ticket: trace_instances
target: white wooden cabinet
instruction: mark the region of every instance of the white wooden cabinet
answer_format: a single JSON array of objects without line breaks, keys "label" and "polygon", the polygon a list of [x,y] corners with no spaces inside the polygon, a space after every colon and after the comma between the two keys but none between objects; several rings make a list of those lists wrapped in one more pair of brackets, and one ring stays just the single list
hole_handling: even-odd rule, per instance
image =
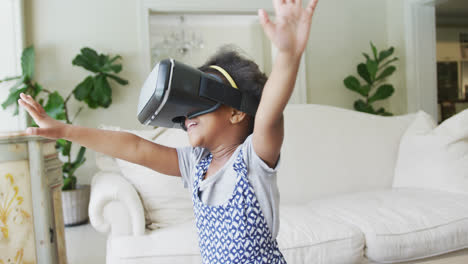
[{"label": "white wooden cabinet", "polygon": [[57,264],[67,263],[66,256],[62,210],[61,206],[62,166],[55,148],[55,141],[40,137],[26,135],[20,132],[0,133],[0,264],[20,263]]}]

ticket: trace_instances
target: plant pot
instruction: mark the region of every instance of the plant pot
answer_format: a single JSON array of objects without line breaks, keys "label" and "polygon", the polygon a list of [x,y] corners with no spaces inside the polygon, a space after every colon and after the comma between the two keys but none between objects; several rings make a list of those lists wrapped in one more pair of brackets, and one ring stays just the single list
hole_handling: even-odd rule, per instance
[{"label": "plant pot", "polygon": [[84,224],[88,222],[88,210],[90,195],[90,185],[78,185],[75,190],[70,190],[62,191],[62,198],[64,225],[67,227],[79,225]]}]

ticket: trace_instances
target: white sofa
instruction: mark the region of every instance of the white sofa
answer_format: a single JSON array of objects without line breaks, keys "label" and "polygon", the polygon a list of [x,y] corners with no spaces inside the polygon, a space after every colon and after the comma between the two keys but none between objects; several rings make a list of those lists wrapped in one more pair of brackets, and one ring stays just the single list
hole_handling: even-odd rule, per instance
[{"label": "white sofa", "polygon": [[[459,122],[468,122],[468,111],[464,112],[464,120],[458,119],[436,133],[424,121],[428,121],[427,116],[422,113],[393,117],[380,117],[328,106],[314,105],[290,105],[285,112],[285,138],[282,151],[278,182],[281,195],[279,245],[288,263],[392,263],[396,262],[415,263],[468,263],[468,167],[464,167],[468,162],[468,127]],[[180,178],[166,176],[134,164],[98,154],[96,161],[100,170],[93,178],[89,211],[91,223],[96,230],[108,233],[106,263],[201,263],[191,205],[190,191],[183,188]],[[439,176],[446,163],[433,153],[442,143],[417,155],[418,146],[432,146],[423,141],[440,142],[427,136],[440,137],[453,137],[447,145],[455,144],[458,157],[451,166],[458,166],[457,175]],[[130,131],[148,139],[171,146],[183,146],[189,144],[184,131],[172,129],[159,128],[146,131]],[[418,166],[421,172],[429,168],[430,179],[418,174]],[[120,128],[100,126],[107,129]],[[431,171],[432,165],[438,171]]]}]

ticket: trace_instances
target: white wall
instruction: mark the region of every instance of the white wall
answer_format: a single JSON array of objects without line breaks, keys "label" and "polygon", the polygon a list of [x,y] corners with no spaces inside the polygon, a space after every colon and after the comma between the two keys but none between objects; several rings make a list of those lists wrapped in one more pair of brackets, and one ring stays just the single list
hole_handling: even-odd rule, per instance
[{"label": "white wall", "polygon": [[[141,72],[142,54],[138,40],[138,18],[137,1],[116,0],[103,0],[95,1],[91,0],[77,1],[45,0],[25,0],[26,34],[27,43],[34,44],[36,51],[36,69],[37,79],[46,89],[57,90],[64,96],[68,95],[73,89],[88,73],[83,68],[74,66],[70,63],[82,47],[89,46],[100,52],[112,54],[120,54],[123,58],[123,70],[120,75],[129,81],[129,85],[113,89],[113,102],[108,109],[102,109],[92,110],[86,107],[80,114],[75,123],[86,127],[96,127],[102,123],[129,128],[142,128],[136,117],[137,105],[139,90],[145,77]],[[88,150],[86,154],[87,161],[77,172],[80,183],[88,183],[96,170],[93,151]],[[81,104],[72,99],[69,106],[72,118]],[[77,152],[77,147],[72,151]]]},{"label": "white wall", "polygon": [[386,7],[387,11],[386,15],[387,35],[387,45],[395,47],[395,51],[394,55],[400,59],[394,64],[397,68],[397,71],[387,80],[395,86],[395,93],[390,99],[390,103],[389,108],[391,113],[398,114],[404,114],[408,112],[407,101],[406,74],[407,70],[405,56],[406,52],[405,41],[405,32],[404,9],[403,2],[406,0],[387,0],[387,5]]},{"label": "white wall", "polygon": [[[130,85],[114,89],[113,104],[107,109],[91,110],[85,109],[76,121],[79,125],[95,127],[102,123],[119,126],[130,129],[142,129],[136,118],[136,108],[140,87],[146,76],[143,63],[145,54],[141,49],[138,36],[140,16],[138,8],[138,1],[118,0],[99,0],[66,1],[54,0],[27,0],[25,4],[26,15],[27,43],[35,45],[37,54],[36,72],[38,81],[47,89],[58,90],[65,96],[82,80],[87,73],[80,68],[71,65],[71,61],[83,46],[90,46],[101,52],[123,55],[124,69],[121,76],[129,80]],[[395,45],[398,57],[403,58],[404,51],[398,49],[403,45],[401,21],[389,27],[389,23],[395,22],[390,18],[398,18],[399,6],[393,6],[390,1],[360,0],[322,0],[319,4],[313,23],[306,59],[307,67],[308,102],[332,105],[352,109],[353,102],[358,98],[357,94],[346,89],[342,81],[350,74],[356,74],[356,65],[363,60],[362,51],[370,53],[369,41],[373,41],[380,49]],[[382,104],[397,114],[406,112],[406,97],[404,85],[404,64],[401,59],[397,65],[397,72],[391,80],[398,92],[387,102]],[[88,182],[95,171],[94,154],[91,150],[87,154],[88,162],[77,172],[83,182]],[[75,112],[79,104],[70,104],[71,112]]]},{"label": "white wall", "polygon": [[[2,37],[0,43],[0,80],[8,77],[21,75],[20,56],[23,43],[20,21],[21,21],[21,1],[9,0],[0,1],[0,34]],[[21,130],[22,127],[20,117],[12,115],[15,109],[14,105],[4,110],[0,105],[0,131],[12,131]],[[9,94],[9,87],[15,83],[15,81],[0,84],[0,104],[6,100]]]}]

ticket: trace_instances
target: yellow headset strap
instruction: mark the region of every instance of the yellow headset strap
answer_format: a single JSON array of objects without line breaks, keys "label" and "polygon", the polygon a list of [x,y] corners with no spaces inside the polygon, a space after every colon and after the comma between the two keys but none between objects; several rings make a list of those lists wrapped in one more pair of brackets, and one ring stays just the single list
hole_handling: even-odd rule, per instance
[{"label": "yellow headset strap", "polygon": [[210,68],[213,68],[217,70],[228,80],[232,87],[238,89],[237,85],[236,84],[232,78],[227,71],[226,71],[222,68],[216,65],[211,65]]}]

